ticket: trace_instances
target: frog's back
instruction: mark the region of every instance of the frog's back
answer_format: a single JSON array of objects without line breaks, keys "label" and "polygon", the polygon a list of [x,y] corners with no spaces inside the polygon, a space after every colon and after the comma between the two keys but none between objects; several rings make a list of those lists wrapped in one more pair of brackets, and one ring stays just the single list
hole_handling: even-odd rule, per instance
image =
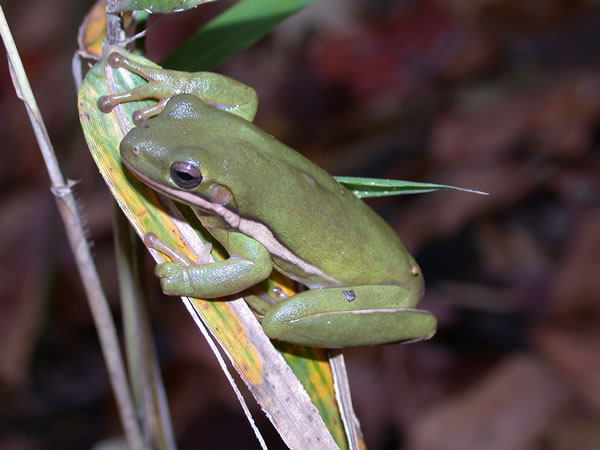
[{"label": "frog's back", "polygon": [[[320,286],[370,284],[398,284],[417,290],[422,289],[422,279],[418,266],[393,229],[368,206],[326,172],[295,151],[266,134],[262,137],[266,141],[258,150],[254,147],[244,150],[247,155],[247,164],[261,166],[260,173],[274,174],[274,176],[253,178],[247,191],[236,194],[247,198],[242,199],[240,213],[265,224],[285,248],[292,249],[297,257],[312,264],[336,281],[323,279]],[[285,273],[290,271],[290,264],[274,257],[275,266]]]}]

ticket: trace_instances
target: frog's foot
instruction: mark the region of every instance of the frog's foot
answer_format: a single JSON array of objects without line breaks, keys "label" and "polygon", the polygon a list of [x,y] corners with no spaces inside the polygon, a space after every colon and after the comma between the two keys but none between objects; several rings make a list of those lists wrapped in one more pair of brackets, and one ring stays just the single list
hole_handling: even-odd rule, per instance
[{"label": "frog's foot", "polygon": [[167,263],[158,264],[155,269],[155,274],[160,280],[160,284],[163,292],[168,295],[186,296],[190,296],[194,289],[191,282],[189,274],[189,266],[184,266],[178,263],[170,262],[165,262]]},{"label": "frog's foot", "polygon": [[164,108],[169,98],[176,94],[184,92],[184,87],[188,84],[189,74],[141,64],[116,51],[107,56],[107,64],[114,68],[123,68],[138,75],[146,80],[145,84],[124,92],[99,97],[97,104],[100,110],[105,113],[109,113],[119,104],[127,102],[148,99],[154,99],[159,100],[157,104],[135,111],[133,115],[133,120],[136,125],[140,125],[149,118],[160,113]]},{"label": "frog's foot", "polygon": [[148,248],[152,248],[168,256],[173,262],[183,266],[188,266],[196,264],[198,265],[210,263],[210,253],[212,249],[212,244],[208,243],[204,243],[201,252],[197,256],[197,261],[193,261],[186,256],[160,240],[156,234],[152,233],[146,233],[143,238],[144,243]]},{"label": "frog's foot", "polygon": [[178,94],[188,93],[196,95],[205,103],[239,116],[251,122],[256,112],[258,100],[256,92],[251,88],[235,80],[219,74],[208,72],[197,72],[193,73],[164,69],[157,67],[138,63],[133,59],[120,52],[114,51],[107,58],[106,62],[112,68],[122,68],[138,75],[148,82],[127,91],[110,95],[102,96],[97,100],[98,108],[105,113],[109,113],[119,104],[127,102],[149,99],[158,100],[158,104],[147,107],[134,112],[133,120],[136,125],[140,125],[149,118],[160,113],[170,98]]},{"label": "frog's foot", "polygon": [[277,300],[276,301],[276,302],[280,302],[285,300],[289,297],[281,287],[276,285],[271,288],[269,292],[270,296],[271,297]]}]

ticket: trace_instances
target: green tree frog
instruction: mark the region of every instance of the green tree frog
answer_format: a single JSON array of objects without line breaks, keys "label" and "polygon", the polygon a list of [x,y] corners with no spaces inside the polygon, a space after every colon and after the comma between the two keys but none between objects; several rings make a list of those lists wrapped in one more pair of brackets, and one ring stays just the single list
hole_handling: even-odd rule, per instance
[{"label": "green tree frog", "polygon": [[[176,261],[159,264],[156,269],[163,291],[171,295],[214,298],[240,293],[266,279],[275,270],[305,286],[306,290],[277,302],[251,295],[245,299],[257,314],[267,335],[273,339],[308,346],[335,348],[429,339],[435,332],[437,322],[432,314],[416,308],[424,287],[420,268],[391,227],[369,207],[326,172],[243,117],[252,118],[256,109],[254,90],[222,76],[211,74],[220,86],[202,93],[176,95],[158,107],[162,112],[129,132],[120,143],[122,161],[128,170],[154,190],[192,207],[205,228],[229,253],[228,260],[204,264],[185,264]],[[166,98],[183,91],[172,87],[180,76],[190,80],[191,75],[140,66],[122,55],[112,53],[108,64],[136,72],[148,80],[148,84],[125,93],[99,98],[99,105],[105,112],[121,102],[150,97]],[[173,250],[160,243],[150,244],[175,258]],[[138,113],[139,123],[158,110]],[[223,87],[234,89],[230,101]],[[226,109],[250,111],[236,115]],[[156,95],[158,84],[164,94]]]}]

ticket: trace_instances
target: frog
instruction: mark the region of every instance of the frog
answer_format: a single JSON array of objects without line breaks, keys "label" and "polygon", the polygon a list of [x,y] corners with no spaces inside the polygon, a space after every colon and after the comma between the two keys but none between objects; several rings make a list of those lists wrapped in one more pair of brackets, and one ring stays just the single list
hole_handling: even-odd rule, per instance
[{"label": "frog", "polygon": [[[159,107],[153,106],[138,113],[138,125],[126,134],[119,145],[123,167],[151,189],[193,209],[202,226],[227,252],[228,258],[217,262],[191,261],[149,233],[144,238],[146,244],[168,255],[172,261],[158,264],[155,271],[163,291],[169,295],[213,299],[242,295],[259,320],[266,335],[273,340],[310,347],[338,348],[419,341],[431,338],[436,332],[436,319],[430,312],[416,308],[424,292],[424,280],[419,266],[391,226],[362,200],[338,182],[327,172],[253,123],[256,97],[243,86],[232,83],[228,78],[218,79],[222,86],[234,86],[231,99],[220,88],[218,100],[203,92],[181,92],[168,79],[179,78],[173,70],[165,77],[163,70],[138,65],[120,53],[107,62],[114,67],[124,67],[160,86]],[[293,295],[278,297],[249,294],[249,290],[270,277],[274,270],[304,287]],[[120,103],[156,95],[158,89],[143,87],[101,98],[98,102],[105,112]],[[188,81],[192,75],[181,73]]]}]

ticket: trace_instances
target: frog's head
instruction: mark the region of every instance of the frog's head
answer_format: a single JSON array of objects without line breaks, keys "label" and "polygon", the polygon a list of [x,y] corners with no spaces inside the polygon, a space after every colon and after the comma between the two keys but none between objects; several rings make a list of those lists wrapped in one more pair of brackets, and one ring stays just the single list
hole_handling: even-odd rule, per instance
[{"label": "frog's head", "polygon": [[231,159],[222,149],[227,147],[222,140],[227,138],[227,133],[216,134],[210,130],[226,128],[228,119],[233,119],[232,126],[240,119],[230,114],[207,105],[193,95],[183,94],[172,98],[161,113],[141,126],[133,128],[123,139],[120,146],[121,158],[126,167],[148,186],[177,200],[200,208],[206,211],[214,211],[225,206],[229,209],[236,210],[235,200],[227,182]]}]

